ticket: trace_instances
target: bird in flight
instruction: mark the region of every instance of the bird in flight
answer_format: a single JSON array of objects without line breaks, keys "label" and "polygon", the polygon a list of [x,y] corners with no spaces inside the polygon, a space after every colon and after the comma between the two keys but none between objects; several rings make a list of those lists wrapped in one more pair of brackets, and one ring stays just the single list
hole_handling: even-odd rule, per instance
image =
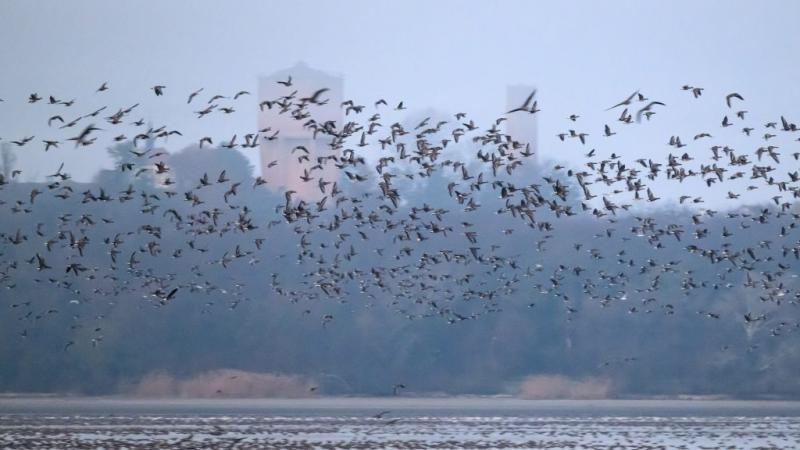
[{"label": "bird in flight", "polygon": [[531,103],[536,94],[536,90],[534,89],[525,100],[522,105],[507,112],[506,114],[510,114],[516,112],[531,112],[531,105],[535,110],[535,101],[532,106]]}]

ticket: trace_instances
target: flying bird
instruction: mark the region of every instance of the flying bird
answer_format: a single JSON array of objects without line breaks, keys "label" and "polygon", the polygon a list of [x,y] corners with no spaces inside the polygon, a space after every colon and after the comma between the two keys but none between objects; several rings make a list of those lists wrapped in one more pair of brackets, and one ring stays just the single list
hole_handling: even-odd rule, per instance
[{"label": "flying bird", "polygon": [[522,105],[507,112],[506,114],[510,114],[512,113],[521,111],[528,112],[531,105],[531,101],[532,101],[536,93],[536,89],[534,89],[529,95],[526,99]]},{"label": "flying bird", "polygon": [[734,92],[735,93],[728,94],[726,97],[726,103],[729,109],[730,108],[732,107],[731,101],[735,98],[741,101],[744,101],[743,97],[739,94]]}]

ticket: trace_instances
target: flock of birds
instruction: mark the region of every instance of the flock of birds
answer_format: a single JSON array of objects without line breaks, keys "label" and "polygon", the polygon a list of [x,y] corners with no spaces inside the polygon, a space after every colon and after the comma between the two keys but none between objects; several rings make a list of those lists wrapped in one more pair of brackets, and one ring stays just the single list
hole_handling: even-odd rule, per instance
[{"label": "flock of birds", "polygon": [[[255,202],[273,192],[269,170],[286,170],[275,160],[255,179],[231,179],[225,168],[211,168],[198,180],[182,180],[171,170],[169,153],[156,149],[155,143],[183,133],[165,124],[154,126],[135,116],[138,106],[108,106],[74,115],[81,102],[32,93],[26,98],[30,108],[47,108],[47,139],[30,135],[4,139],[20,151],[40,150],[54,154],[65,144],[78,148],[99,147],[102,142],[128,143],[128,154],[115,169],[121,179],[132,180],[125,190],[74,182],[62,163],[41,183],[19,183],[20,170],[0,177],[0,206],[5,209],[0,236],[0,280],[3,306],[22,309],[21,321],[32,321],[58,313],[60,309],[37,310],[36,300],[17,299],[14,289],[33,278],[33,289],[62,288],[64,302],[109,301],[132,294],[146,298],[157,308],[199,294],[228,299],[229,307],[254,299],[237,275],[211,277],[210,272],[260,271],[272,294],[306,306],[303,313],[313,317],[321,300],[346,302],[357,296],[388,304],[409,319],[437,317],[456,323],[503,311],[503,299],[515,292],[527,292],[533,306],[539,298],[559,299],[570,317],[584,306],[568,289],[576,285],[587,302],[606,307],[640,296],[641,304],[624,303],[631,314],[657,311],[672,315],[676,303],[659,298],[666,277],[675,276],[683,293],[738,287],[778,312],[782,304],[797,304],[800,294],[794,287],[793,261],[800,259],[795,199],[800,197],[799,149],[787,157],[774,142],[778,136],[793,140],[798,126],[785,116],[760,126],[748,124],[743,95],[733,92],[718,101],[725,110],[719,128],[738,127],[746,138],[758,141],[751,148],[736,149],[713,139],[711,130],[699,130],[690,143],[714,142],[702,153],[683,150],[687,144],[677,135],[668,139],[675,152],[664,159],[642,158],[628,162],[618,155],[589,150],[581,167],[558,166],[546,173],[526,163],[534,154],[532,143],[519,141],[502,130],[502,122],[512,115],[534,115],[540,113],[536,92],[488,126],[480,126],[462,112],[447,120],[426,119],[410,124],[384,122],[381,116],[406,109],[405,103],[389,104],[384,98],[365,106],[350,100],[341,103],[344,122],[316,120],[314,111],[329,102],[326,88],[304,93],[296,91],[291,77],[280,83],[286,94],[262,101],[258,106],[300,122],[326,150],[322,152],[299,145],[291,150],[292,161],[302,168],[296,185],[311,183],[320,191],[316,201],[301,196],[290,187],[282,190],[281,202],[265,213]],[[652,184],[701,180],[707,187],[728,186],[728,199],[737,199],[737,179],[772,193],[770,205],[721,212],[702,207],[703,199],[691,191],[680,197],[680,204],[692,205],[683,222],[661,223],[633,205],[661,200]],[[606,110],[616,118],[616,125],[605,124],[600,139],[578,128],[580,115],[566,117],[570,128],[558,135],[559,141],[589,144],[653,122],[667,105],[636,91]],[[230,115],[249,92],[203,97],[203,88],[189,93],[186,103],[199,120]],[[281,138],[279,129],[267,127],[229,138],[197,137],[197,147],[216,145],[227,151],[253,149]],[[582,218],[593,221],[597,235],[575,238],[573,254],[547,255],[548,243],[558,239],[561,224]],[[799,329],[800,322],[787,316],[748,310],[739,315],[744,324],[768,322],[775,337]],[[709,277],[685,268],[683,260],[659,261],[658,249],[677,245],[709,267]],[[286,255],[269,253],[278,227],[294,238],[296,267],[281,262]],[[412,193],[417,183],[427,183],[446,199],[438,203]],[[616,240],[614,254],[591,247],[594,239]],[[714,231],[705,223],[722,217],[735,225]],[[224,235],[237,243],[218,252],[211,244]],[[773,238],[751,243],[752,227],[767,231]],[[93,326],[88,338],[93,346],[102,343],[102,328]],[[591,267],[601,260],[616,260],[615,272]],[[682,88],[696,100],[704,95],[703,88],[686,85]],[[150,96],[163,97],[172,94],[167,86],[155,85]],[[63,210],[41,206],[43,196],[57,199]],[[635,243],[645,243],[651,254],[625,251]],[[114,221],[115,211],[127,211],[136,221]],[[324,328],[336,320],[333,313],[317,315]],[[24,226],[25,217],[40,214],[48,220]],[[721,313],[703,309],[696,312],[717,320]],[[112,86],[104,82],[93,95],[102,96]],[[336,177],[322,178],[329,168],[335,168]],[[534,238],[526,245],[525,232]],[[79,342],[71,339],[64,350]]]}]

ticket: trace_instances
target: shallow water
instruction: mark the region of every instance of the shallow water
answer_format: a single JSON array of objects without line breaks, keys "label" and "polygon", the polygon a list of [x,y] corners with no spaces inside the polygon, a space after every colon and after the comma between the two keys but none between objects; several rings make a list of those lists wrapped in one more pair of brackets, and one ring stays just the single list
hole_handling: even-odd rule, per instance
[{"label": "shallow water", "polygon": [[[674,401],[529,401],[500,398],[418,399],[406,398],[336,398],[289,400],[130,400],[110,398],[92,399],[52,399],[0,398],[0,448],[52,448],[143,449],[147,448],[332,449],[338,448],[369,449],[654,449],[662,448],[705,449],[795,449],[800,448],[800,402]],[[373,416],[382,411],[391,411],[378,418]]]}]

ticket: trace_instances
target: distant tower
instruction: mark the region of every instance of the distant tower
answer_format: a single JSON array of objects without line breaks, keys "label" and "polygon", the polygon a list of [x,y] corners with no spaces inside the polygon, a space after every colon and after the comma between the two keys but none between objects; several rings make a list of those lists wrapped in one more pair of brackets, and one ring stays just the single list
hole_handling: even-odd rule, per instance
[{"label": "distant tower", "polygon": [[[329,144],[331,140],[331,136],[320,134],[314,139],[312,130],[304,128],[303,124],[313,118],[319,124],[329,121],[335,121],[337,129],[343,125],[343,113],[340,105],[343,100],[343,79],[312,68],[301,62],[292,67],[259,79],[259,102],[276,100],[280,97],[289,95],[296,90],[295,102],[301,97],[308,97],[321,88],[330,89],[319,97],[329,101],[324,105],[311,105],[307,108],[311,114],[309,118],[297,120],[288,112],[280,114],[280,107],[275,105],[270,109],[264,106],[258,117],[259,129],[270,127],[271,131],[262,134],[260,148],[260,163],[261,175],[269,182],[266,186],[274,191],[289,189],[296,191],[295,197],[306,200],[322,198],[323,194],[319,188],[319,177],[328,182],[338,181],[339,172],[332,162],[323,165],[323,170],[316,169],[309,174],[314,178],[306,183],[299,178],[304,175],[304,169],[308,169],[317,164],[316,159],[320,156],[328,156],[332,154]],[[305,153],[299,152],[291,153],[298,146],[304,146],[309,152],[309,161],[298,162],[298,158]],[[276,140],[265,139],[277,130],[281,130]],[[276,82],[287,81],[290,76],[292,80],[289,87]],[[274,167],[268,167],[272,161],[278,162]]]},{"label": "distant tower", "polygon": [[7,182],[11,181],[11,177],[12,173],[15,168],[15,164],[17,159],[15,154],[9,142],[5,142],[0,145],[0,169],[2,169],[2,173],[5,178]]},{"label": "distant tower", "polygon": [[[505,122],[506,133],[516,140],[523,143],[530,143],[531,149],[534,153],[526,162],[538,166],[539,157],[538,153],[537,130],[537,114],[532,114],[524,112],[516,112],[507,116],[508,118]],[[525,85],[512,85],[507,87],[506,92],[506,111],[516,108],[522,105],[529,95],[535,90],[535,86]]]}]

